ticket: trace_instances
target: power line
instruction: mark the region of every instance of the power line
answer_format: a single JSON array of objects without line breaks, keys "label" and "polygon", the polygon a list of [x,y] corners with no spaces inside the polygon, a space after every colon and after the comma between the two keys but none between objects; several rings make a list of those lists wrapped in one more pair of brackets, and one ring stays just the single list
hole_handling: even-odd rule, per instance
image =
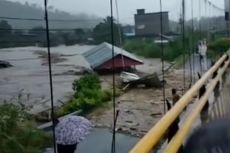
[{"label": "power line", "polygon": [[[0,27],[0,32],[3,31],[11,31],[15,32],[20,31],[25,31],[29,32],[27,33],[22,32],[22,36],[35,36],[41,34],[37,32],[44,32],[44,34],[46,30],[44,29],[6,29],[2,28],[2,30]],[[75,28],[73,29],[50,29],[49,32],[73,32],[77,29],[79,28]],[[108,31],[103,31],[103,33],[95,34],[93,35],[96,36],[105,36],[111,33]],[[92,31],[89,31],[89,33],[92,33]],[[15,33],[11,33],[14,35],[15,35]]]},{"label": "power line", "polygon": [[32,18],[22,18],[14,17],[10,17],[0,16],[0,19],[15,20],[21,20],[34,21],[46,21],[44,19]]},{"label": "power line", "polygon": [[117,118],[116,107],[115,97],[116,93],[115,82],[115,61],[114,56],[115,58],[114,45],[115,42],[114,37],[114,23],[113,19],[114,21],[113,12],[113,0],[110,0],[110,16],[111,14],[110,21],[111,19],[110,24],[111,35],[112,51],[112,70],[113,74],[112,77],[113,93],[112,101],[113,103],[113,131],[112,138],[111,153],[115,153],[116,151],[116,122]]},{"label": "power line", "polygon": [[3,60],[10,61],[22,61],[35,60],[40,60],[42,58],[20,58],[16,59],[5,59]]},{"label": "power line", "polygon": [[[30,28],[32,29],[26,28],[22,28],[14,29],[10,29],[0,28],[0,31],[23,31],[38,32],[44,32],[47,30],[43,29],[36,29]],[[58,29],[60,28],[56,28],[48,30],[51,31],[75,31],[76,29],[80,29],[78,28],[68,28],[70,29],[67,28],[63,29],[65,28],[61,29],[63,28]]]},{"label": "power line", "polygon": [[[101,20],[99,19],[49,19],[49,21],[54,22],[98,22]],[[45,23],[45,19],[39,18],[28,18],[14,17],[0,16],[0,19],[12,20],[25,21],[44,21]]]},{"label": "power line", "polygon": [[10,43],[16,43],[21,44],[19,43],[24,44],[29,44],[32,43],[30,44],[35,43],[46,43],[46,41],[39,41],[41,40],[37,41],[36,40],[32,41],[10,41],[12,40],[6,41],[7,40],[3,41],[0,41],[0,43],[7,43],[5,44]]}]

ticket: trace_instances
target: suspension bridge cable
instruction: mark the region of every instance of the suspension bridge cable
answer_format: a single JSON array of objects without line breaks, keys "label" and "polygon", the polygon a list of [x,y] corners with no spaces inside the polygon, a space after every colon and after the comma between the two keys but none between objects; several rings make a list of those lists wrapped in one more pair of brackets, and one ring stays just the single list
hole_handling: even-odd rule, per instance
[{"label": "suspension bridge cable", "polygon": [[192,52],[192,64],[193,62],[192,69],[193,74],[192,72],[193,79],[194,83],[195,81],[195,56],[194,41],[194,10],[193,6],[194,8],[193,4],[194,6],[193,0],[191,0],[191,20],[192,24],[191,22],[192,26],[191,31],[192,31],[191,36]]},{"label": "suspension bridge cable", "polygon": [[[119,11],[118,4],[118,0],[115,0],[116,9],[117,17],[118,32],[119,38],[119,47],[123,48],[122,47],[122,43],[123,45],[122,39],[122,35],[120,23]],[[121,56],[122,60],[122,66],[124,70],[125,68],[125,63],[123,53],[123,49],[122,52]]]},{"label": "suspension bridge cable", "polygon": [[47,43],[48,59],[49,73],[50,89],[51,105],[51,109],[52,125],[53,137],[54,153],[56,153],[57,152],[56,147],[56,141],[55,130],[55,126],[54,122],[55,124],[54,113],[54,103],[53,92],[53,88],[52,71],[51,55],[50,50],[50,45],[49,28],[48,12],[47,7],[47,0],[44,0],[45,13],[45,17],[46,31]]},{"label": "suspension bridge cable", "polygon": [[208,21],[207,14],[207,0],[204,0],[205,10],[205,16],[204,14],[205,18],[205,25],[206,29],[205,27],[206,31],[206,38],[208,38],[208,24],[207,19]]},{"label": "suspension bridge cable", "polygon": [[188,50],[188,55],[189,59],[188,57],[189,62],[188,60],[189,64],[189,76],[190,78],[189,83],[189,87],[187,88],[190,88],[191,87],[193,82],[193,78],[192,65],[192,45],[190,42],[190,48]]},{"label": "suspension bridge cable", "polygon": [[[188,33],[189,42],[189,46],[187,50],[188,51],[188,55],[189,69],[189,84],[188,88],[190,88],[191,87],[193,82],[193,79],[192,72],[193,74],[192,69],[192,45],[190,37],[191,37]],[[184,5],[186,6],[186,1]],[[185,17],[186,19],[186,16]]]},{"label": "suspension bridge cable", "polygon": [[122,44],[122,40],[121,31],[120,24],[119,11],[118,4],[118,0],[115,0],[116,11],[117,15],[116,13],[117,17],[118,30],[119,38],[119,48]]},{"label": "suspension bridge cable", "polygon": [[164,53],[163,38],[163,16],[162,12],[163,14],[162,9],[162,0],[160,0],[160,27],[161,35],[160,33],[161,41],[161,55],[162,69],[162,73],[163,87],[163,91],[162,89],[163,94],[163,98],[164,104],[163,102],[164,106],[164,115],[166,112],[166,98],[165,83],[165,77],[164,66],[165,68],[164,63]]},{"label": "suspension bridge cable", "polygon": [[209,17],[208,24],[208,41],[210,39],[210,35],[211,25],[211,4],[208,0],[208,19]]},{"label": "suspension bridge cable", "polygon": [[183,58],[183,93],[184,93],[186,89],[186,85],[185,70],[185,63],[186,65],[185,56],[186,52],[185,45],[185,0],[182,0],[182,22],[181,26],[182,32],[182,44]]},{"label": "suspension bridge cable", "polygon": [[115,58],[114,45],[114,27],[113,10],[113,0],[110,0],[110,8],[111,18],[110,25],[111,23],[110,27],[111,26],[110,28],[111,32],[111,36],[112,52],[112,69],[113,73],[112,77],[113,87],[113,95],[112,99],[113,105],[113,129],[112,140],[111,153],[115,153],[116,151],[116,106],[115,97],[116,93],[115,84],[115,61],[114,56]]},{"label": "suspension bridge cable", "polygon": [[198,3],[199,7],[198,5],[199,13],[199,38],[201,41],[201,0],[199,0],[199,5]]},{"label": "suspension bridge cable", "polygon": [[[198,50],[199,54],[200,54],[199,50],[200,51],[201,44],[202,46],[201,41],[201,37],[202,39],[201,32],[201,0],[199,0],[198,6],[199,4],[198,9],[199,7],[199,41],[200,41],[198,45]],[[200,69],[201,76],[203,74],[202,71],[203,73],[202,67],[201,54],[199,57]]]}]

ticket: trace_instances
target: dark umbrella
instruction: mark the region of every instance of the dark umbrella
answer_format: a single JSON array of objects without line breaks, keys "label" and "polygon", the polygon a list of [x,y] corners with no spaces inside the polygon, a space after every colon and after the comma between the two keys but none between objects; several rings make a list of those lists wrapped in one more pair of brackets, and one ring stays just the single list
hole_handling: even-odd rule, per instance
[{"label": "dark umbrella", "polygon": [[85,139],[85,137],[89,134],[91,129],[92,129],[92,125],[90,122],[90,121],[83,117],[79,116],[71,116],[62,120],[57,124],[55,129],[56,139],[56,143],[62,145],[70,145],[79,144],[81,141]]}]

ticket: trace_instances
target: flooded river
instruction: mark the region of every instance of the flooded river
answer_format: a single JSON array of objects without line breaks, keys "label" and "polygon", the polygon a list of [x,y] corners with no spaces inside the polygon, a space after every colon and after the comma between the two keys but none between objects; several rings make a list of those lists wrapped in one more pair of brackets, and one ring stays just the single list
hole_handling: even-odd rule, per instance
[{"label": "flooded river", "polygon": [[[9,68],[4,69],[0,69],[0,102],[3,102],[5,100],[12,102],[16,102],[20,101],[30,107],[32,113],[37,113],[50,108],[50,98],[48,70],[48,66],[43,64],[42,60],[36,52],[39,51],[47,51],[46,48],[32,47],[22,47],[20,48],[16,48],[0,49],[0,60],[8,61],[14,66]],[[68,47],[62,46],[51,48],[51,53],[57,53],[61,54],[63,58],[66,58],[66,60],[52,65],[53,72],[54,94],[54,100],[56,105],[60,105],[60,101],[64,101],[68,99],[68,97],[72,95],[72,84],[73,80],[78,78],[81,76],[73,75],[67,75],[66,72],[69,71],[73,71],[77,70],[79,66],[85,67],[89,67],[88,63],[84,59],[81,55],[84,52],[90,49],[95,46],[85,46],[76,45]],[[108,129],[94,129],[84,142],[79,145],[78,149],[78,153],[106,153],[110,152],[112,135]],[[121,153],[126,153],[138,140],[138,138],[125,135],[121,134],[117,134],[117,150]],[[49,153],[53,153],[52,148],[46,152]]]},{"label": "flooded river", "polygon": [[[47,48],[31,47],[23,47],[17,48],[0,49],[0,60],[4,60],[9,62],[14,66],[6,69],[0,69],[0,102],[6,101],[18,103],[20,101],[30,108],[32,113],[38,113],[50,108],[50,95],[48,67],[36,52],[41,51],[47,51]],[[89,66],[81,54],[95,46],[86,46],[75,45],[73,46],[60,46],[51,48],[51,53],[57,53],[66,60],[58,62],[52,64],[54,91],[54,99],[55,105],[59,105],[66,101],[72,94],[72,82],[80,77],[79,75],[71,75],[66,72],[77,71],[81,67],[89,68]],[[85,141],[78,146],[78,153],[106,153],[110,152],[112,135],[110,131],[106,129],[94,129],[93,131]],[[117,134],[117,151],[120,153],[126,153],[138,140],[138,138],[121,134]],[[161,72],[161,63],[160,59],[142,59],[145,63],[144,65],[137,67],[138,70],[146,73]],[[198,57],[196,56],[195,60],[197,61],[195,67],[199,67],[198,62]],[[186,64],[186,69],[189,69],[189,64]],[[52,153],[52,149],[46,152],[48,153]],[[168,62],[165,66],[169,66]]]},{"label": "flooded river", "polygon": [[[18,48],[14,48],[0,49],[0,60],[4,60],[9,62],[14,66],[9,68],[4,69],[0,69],[0,102],[5,101],[16,102],[21,101],[27,106],[28,106],[32,113],[38,113],[42,111],[46,110],[50,108],[50,93],[49,82],[48,65],[44,65],[44,59],[41,59],[37,53],[39,51],[47,52],[47,48],[31,47],[22,47]],[[88,64],[82,56],[81,54],[95,46],[79,45],[75,45],[73,46],[60,46],[51,48],[51,54],[59,54],[61,58],[64,58],[65,60],[58,62],[52,64],[53,77],[54,93],[54,99],[55,105],[60,105],[68,99],[72,94],[72,82],[81,76],[75,75],[71,75],[66,72],[73,72],[79,70],[79,66],[80,67],[90,68]],[[138,67],[140,71],[149,73],[152,72],[161,72],[161,64],[160,59],[141,59],[144,60],[145,64]]]},{"label": "flooded river", "polygon": [[[18,48],[0,49],[0,60],[5,60],[10,62],[14,66],[9,68],[4,69],[0,69],[0,101],[7,100],[7,101],[16,102],[21,101],[31,108],[31,113],[37,113],[41,111],[50,107],[49,77],[48,76],[48,66],[42,64],[42,60],[37,53],[35,54],[36,51],[46,51],[46,48],[30,47],[21,47],[23,48]],[[75,71],[79,66],[88,67],[87,63],[80,54],[88,50],[94,46],[82,46],[76,45],[71,47],[62,46],[51,48],[51,53],[58,53],[62,55],[66,60],[60,63],[52,64],[53,73],[54,93],[54,100],[56,105],[59,105],[59,103],[66,100],[72,93],[72,84],[73,80],[79,78],[79,76],[64,74],[68,71]]]}]

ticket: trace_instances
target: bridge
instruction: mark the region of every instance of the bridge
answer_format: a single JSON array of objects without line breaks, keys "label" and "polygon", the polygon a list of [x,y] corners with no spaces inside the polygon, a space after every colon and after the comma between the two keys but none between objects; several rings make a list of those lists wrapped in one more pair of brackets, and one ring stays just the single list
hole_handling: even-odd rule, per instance
[{"label": "bridge", "polygon": [[[161,119],[157,122],[137,144],[132,148],[129,153],[147,153],[154,152],[173,153],[177,153],[182,145],[184,144],[194,129],[208,122],[213,120],[217,120],[224,117],[229,113],[228,110],[230,107],[229,102],[229,98],[228,94],[230,85],[229,72],[229,67],[230,61],[229,57],[230,53],[230,49],[206,72],[202,76],[181,98]],[[164,141],[168,130],[177,118],[180,118],[179,129],[170,142]]]}]

